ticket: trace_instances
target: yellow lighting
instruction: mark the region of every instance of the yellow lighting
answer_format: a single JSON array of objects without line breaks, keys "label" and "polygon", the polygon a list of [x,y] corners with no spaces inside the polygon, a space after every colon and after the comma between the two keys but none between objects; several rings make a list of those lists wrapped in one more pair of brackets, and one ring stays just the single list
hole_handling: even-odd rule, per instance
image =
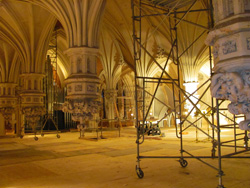
[{"label": "yellow lighting", "polygon": [[205,110],[201,110],[202,113],[205,114],[208,112]]},{"label": "yellow lighting", "polygon": [[236,119],[236,123],[239,124],[240,122],[245,120],[245,118],[243,117],[238,118]]},{"label": "yellow lighting", "polygon": [[201,67],[200,71],[206,75],[206,76],[210,77],[211,74],[210,69],[210,62],[208,61]]},{"label": "yellow lighting", "polygon": [[185,86],[185,90],[189,93],[191,94],[192,93],[197,90],[197,88],[198,82],[187,82],[182,84]]},{"label": "yellow lighting", "polygon": [[180,119],[176,119],[176,124],[180,124]]},{"label": "yellow lighting", "polygon": [[[57,64],[60,69],[61,70],[64,77],[65,78],[67,78],[69,76],[69,72],[66,68],[65,66],[60,59],[61,58],[57,58]],[[49,50],[47,54],[51,56],[52,58],[54,55],[54,51],[53,50]]]},{"label": "yellow lighting", "polygon": [[[199,96],[196,92],[198,84],[197,82],[187,82],[183,84],[185,87],[186,92],[188,92],[188,94],[194,94],[188,98],[195,104],[197,103],[198,99],[197,99]],[[188,111],[189,113],[192,110],[193,106],[189,100],[187,98],[185,107]],[[194,117],[195,110],[193,108],[193,110],[190,115],[193,117]],[[197,104],[197,107],[200,108],[200,106],[201,105]]]}]

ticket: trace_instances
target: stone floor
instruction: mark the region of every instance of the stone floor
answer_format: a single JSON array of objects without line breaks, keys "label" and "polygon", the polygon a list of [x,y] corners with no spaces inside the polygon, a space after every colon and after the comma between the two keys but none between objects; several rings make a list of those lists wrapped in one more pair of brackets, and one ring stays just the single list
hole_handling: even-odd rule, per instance
[{"label": "stone floor", "polygon": [[[140,179],[137,177],[135,169],[136,161],[136,137],[134,128],[122,128],[120,138],[117,131],[108,131],[103,133],[104,139],[96,139],[96,133],[86,133],[86,139],[79,139],[79,133],[75,132],[61,133],[61,138],[57,139],[55,134],[46,134],[37,141],[34,140],[32,135],[26,135],[23,139],[17,138],[0,138],[0,188],[111,188],[129,187],[135,188],[215,188],[218,184],[217,171],[194,158],[187,159],[189,165],[185,168],[181,167],[178,158],[162,159],[153,158],[151,159],[142,159],[140,163],[142,169],[144,173],[144,178]],[[144,143],[140,145],[140,154],[144,156],[179,156],[180,142],[175,136],[175,131],[171,129],[162,130],[165,136],[145,136]],[[225,176],[223,176],[223,185],[228,188],[250,188],[250,175],[249,171],[250,159],[235,159],[222,159],[222,165]],[[189,130],[183,135],[184,141],[184,149],[194,155],[210,156],[211,150],[211,142],[201,133],[199,133],[197,142],[194,130]],[[218,168],[218,160],[209,158],[204,161]],[[227,138],[232,134],[229,132],[222,133],[222,140]],[[250,152],[246,152],[240,156],[250,156]],[[224,149],[222,153],[231,152],[230,149]]]}]

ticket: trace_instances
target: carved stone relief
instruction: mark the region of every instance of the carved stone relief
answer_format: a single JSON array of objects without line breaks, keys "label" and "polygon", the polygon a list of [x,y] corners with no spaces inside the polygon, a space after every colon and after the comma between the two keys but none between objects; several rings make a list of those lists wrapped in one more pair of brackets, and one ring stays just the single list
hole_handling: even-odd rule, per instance
[{"label": "carved stone relief", "polygon": [[[239,72],[223,73],[219,73],[215,74],[212,78],[211,89],[212,96],[218,99],[226,99],[231,101],[232,102],[228,105],[228,109],[231,113],[236,115],[243,114],[250,117],[250,91],[249,93],[250,85],[250,70],[246,70]],[[250,130],[250,119],[245,121],[241,122],[241,128],[245,127],[244,128],[243,130]],[[247,126],[246,122],[249,122]]]},{"label": "carved stone relief", "polygon": [[82,85],[76,85],[75,88],[76,93],[77,92],[82,91]]},{"label": "carved stone relief", "polygon": [[70,94],[72,91],[72,90],[71,86],[69,86],[68,85],[67,90]]},{"label": "carved stone relief", "polygon": [[87,85],[87,91],[92,92],[96,91],[95,90],[95,87],[92,85]]},{"label": "carved stone relief", "polygon": [[246,38],[247,45],[247,49],[250,50],[250,38]]},{"label": "carved stone relief", "polygon": [[3,116],[6,122],[7,121],[11,121],[12,119],[12,115],[15,111],[16,110],[12,107],[2,107],[1,109],[0,107],[0,112]]},{"label": "carved stone relief", "polygon": [[85,100],[77,101],[73,101],[67,100],[63,105],[62,110],[63,112],[67,112],[72,114],[72,120],[75,121],[79,121],[81,125],[82,124],[87,120],[91,120],[93,117],[93,115],[97,113],[99,109],[100,103],[99,101],[89,101]]},{"label": "carved stone relief", "polygon": [[24,107],[22,108],[22,112],[25,116],[25,117],[29,124],[32,128],[33,132],[34,130],[34,133],[37,125],[37,122],[41,119],[39,118],[45,114],[45,112],[46,112],[44,107],[42,106],[38,107],[40,106],[35,107],[37,106],[34,106],[30,107]]},{"label": "carved stone relief", "polygon": [[167,53],[166,53],[165,49],[164,49],[159,46],[157,48],[157,52],[156,57],[159,58],[163,58],[167,57]]},{"label": "carved stone relief", "polygon": [[216,59],[218,56],[219,50],[219,46],[217,44],[215,47],[214,45],[213,52],[213,57]]},{"label": "carved stone relief", "polygon": [[226,54],[224,55],[231,53],[238,51],[237,50],[237,48],[236,41],[226,41],[226,42],[222,44],[223,48],[223,54]]}]

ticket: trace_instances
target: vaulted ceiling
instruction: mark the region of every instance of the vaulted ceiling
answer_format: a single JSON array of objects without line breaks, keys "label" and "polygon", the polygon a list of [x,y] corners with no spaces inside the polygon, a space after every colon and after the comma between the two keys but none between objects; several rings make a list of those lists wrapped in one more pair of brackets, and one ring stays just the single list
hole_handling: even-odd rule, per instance
[{"label": "vaulted ceiling", "polygon": [[[69,75],[68,71],[70,67],[69,58],[63,53],[67,48],[75,46],[91,46],[100,48],[100,57],[98,63],[98,72],[106,81],[106,83],[115,82],[110,85],[115,85],[120,79],[125,78],[134,70],[133,55],[133,40],[132,13],[130,0],[107,0],[103,14],[97,14],[96,17],[91,16],[93,11],[98,11],[104,8],[103,4],[97,3],[103,0],[85,0],[81,1],[77,0],[72,1],[64,0],[2,0],[0,6],[0,40],[4,42],[0,45],[1,81],[13,81],[18,79],[7,79],[6,74],[10,78],[13,73],[7,73],[9,68],[5,67],[16,67],[15,71],[20,73],[37,72],[43,72],[47,52],[53,53],[53,49],[49,49],[49,44],[53,44],[53,38],[57,29],[58,64],[60,68],[59,74],[62,81]],[[208,60],[208,48],[204,43],[208,30],[208,13],[205,11],[191,11],[187,15],[180,11],[203,9],[207,9],[207,0],[143,0],[142,10],[143,14],[159,14],[161,15],[146,17],[142,22],[142,38],[144,45],[148,51],[155,56],[161,48],[166,55],[170,52],[171,44],[171,35],[170,25],[182,20],[178,25],[176,33],[172,35],[178,37],[178,51],[184,79],[188,81],[196,80],[200,69]],[[137,66],[139,73],[144,76],[156,73],[152,58],[142,51],[142,60]],[[94,27],[98,27],[99,32],[95,33],[92,32]],[[76,27],[76,22],[81,22],[80,27]],[[101,23],[99,24],[97,17],[101,17]],[[180,13],[169,12],[174,10]],[[89,36],[87,38],[92,40],[87,40],[85,36]],[[158,10],[154,6],[160,7]],[[13,59],[9,59],[10,55]]]}]

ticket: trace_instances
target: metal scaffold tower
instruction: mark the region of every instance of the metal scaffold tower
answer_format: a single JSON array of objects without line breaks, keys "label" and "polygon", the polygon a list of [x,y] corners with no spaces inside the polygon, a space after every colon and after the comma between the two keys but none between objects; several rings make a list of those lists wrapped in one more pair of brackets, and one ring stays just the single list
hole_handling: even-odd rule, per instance
[{"label": "metal scaffold tower", "polygon": [[43,119],[43,124],[41,128],[41,136],[45,136],[43,132],[46,125],[48,126],[48,129],[50,129],[51,125],[55,127],[57,132],[57,138],[60,138],[58,126],[58,110],[57,112],[55,108],[58,106],[58,91],[57,84],[58,80],[57,71],[58,66],[57,63],[57,32],[55,29],[54,34],[54,35],[51,40],[51,43],[49,47],[49,49],[53,53],[49,55],[48,54],[45,66],[45,71],[46,75],[44,79],[44,92],[46,93],[45,102],[46,113]]},{"label": "metal scaffold tower", "polygon": [[[181,72],[181,64],[180,60],[181,56],[188,52],[190,48],[200,42],[204,43],[201,39],[213,26],[212,0],[204,0],[206,7],[201,9],[194,9],[195,5],[199,0],[182,1],[146,0],[131,0],[133,27],[134,60],[135,76],[135,98],[137,138],[136,142],[137,146],[137,157],[136,172],[139,178],[144,178],[144,173],[141,167],[141,159],[157,158],[161,159],[166,158],[175,158],[179,159],[180,165],[185,168],[188,164],[186,159],[191,158],[196,159],[206,165],[217,171],[217,175],[219,180],[218,187],[224,188],[222,177],[224,174],[222,168],[222,158],[249,158],[246,156],[239,156],[238,154],[249,151],[247,133],[240,130],[237,119],[243,117],[228,115],[222,101],[210,97],[210,102],[205,102],[205,95],[209,92],[211,79],[210,78],[199,86],[197,90],[190,93],[183,89],[183,80]],[[164,116],[159,118],[158,123],[170,115],[174,117],[176,137],[179,141],[180,145],[180,156],[163,155],[159,156],[145,155],[141,155],[141,147],[145,140],[145,135],[149,126],[148,122],[150,110],[155,100],[165,105],[168,109]],[[166,60],[163,67],[157,60],[147,49],[144,44],[142,33],[143,33],[143,19],[147,19],[162,16],[164,17],[160,24],[168,20],[171,46],[167,54]],[[208,155],[198,156],[189,151],[184,146],[185,140],[183,134],[191,128],[195,128],[197,132],[204,134],[211,143],[212,147]],[[202,29],[204,31],[196,38],[190,42],[189,46],[180,53],[179,50],[180,41],[178,41],[178,28],[183,22]],[[158,76],[150,77],[140,75],[137,69],[138,64],[142,63],[142,52],[146,53],[151,59],[161,72]],[[173,104],[171,107],[156,97],[160,85],[166,85],[170,88],[172,88]],[[189,14],[198,12],[207,12],[207,26],[201,23],[195,23],[184,18]],[[233,129],[232,139],[221,138],[222,129]],[[166,68],[171,61],[175,64],[176,76],[171,76]],[[211,52],[211,47],[207,47],[207,56],[209,60],[211,77],[213,73],[212,70],[213,64]],[[207,131],[198,126],[198,121],[204,121],[208,125]],[[187,102],[191,104],[192,109],[184,114],[185,109],[184,106]],[[218,159],[217,165],[212,164],[205,159]],[[196,120],[191,120],[189,118],[194,111],[196,115]],[[198,97],[194,94],[198,91],[202,94]],[[200,107],[202,104],[206,111],[201,111]],[[223,119],[227,119],[227,123],[223,124]],[[187,9],[177,9],[185,6]],[[224,152],[221,150],[227,148]],[[156,31],[159,26],[155,27]],[[151,91],[147,90],[151,87]]]}]

